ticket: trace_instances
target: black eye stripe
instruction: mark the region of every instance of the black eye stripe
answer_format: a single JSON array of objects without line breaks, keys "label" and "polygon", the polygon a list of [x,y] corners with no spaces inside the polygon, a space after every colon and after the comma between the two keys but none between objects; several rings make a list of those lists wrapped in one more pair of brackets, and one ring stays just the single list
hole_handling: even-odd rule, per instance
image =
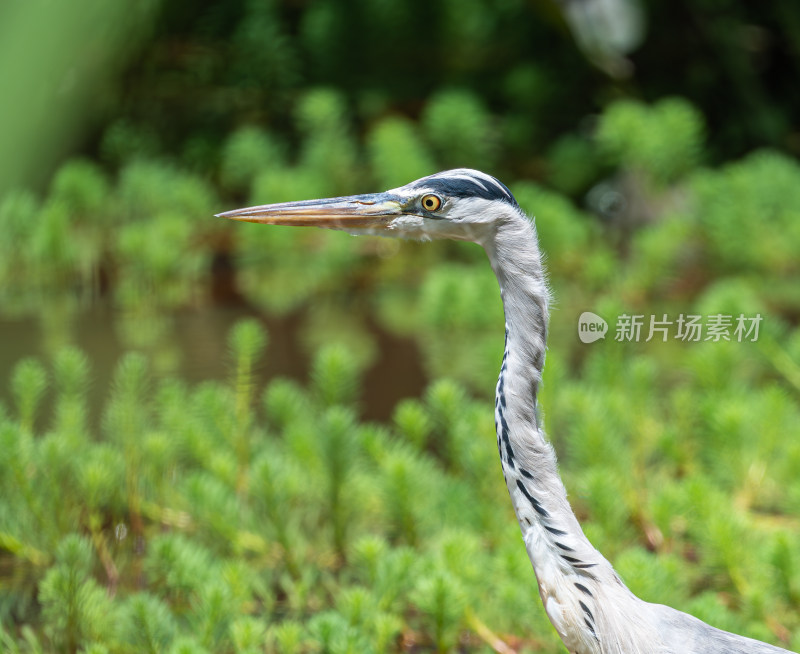
[{"label": "black eye stripe", "polygon": [[517,202],[507,187],[493,177],[472,170],[453,170],[443,172],[417,180],[408,185],[408,188],[413,189],[417,188],[424,192],[451,198],[480,198],[488,200],[497,200],[506,202],[518,208]]}]

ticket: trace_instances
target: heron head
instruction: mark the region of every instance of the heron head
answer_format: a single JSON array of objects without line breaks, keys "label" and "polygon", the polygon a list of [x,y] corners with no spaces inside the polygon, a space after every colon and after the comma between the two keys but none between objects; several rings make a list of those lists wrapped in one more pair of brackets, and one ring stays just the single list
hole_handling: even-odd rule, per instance
[{"label": "heron head", "polygon": [[353,234],[366,234],[424,240],[448,238],[483,243],[497,227],[521,212],[509,189],[493,177],[478,171],[469,169],[456,169],[438,173],[382,193],[283,203],[244,208],[222,213],[217,216],[236,220],[276,225],[312,226],[346,231]]}]

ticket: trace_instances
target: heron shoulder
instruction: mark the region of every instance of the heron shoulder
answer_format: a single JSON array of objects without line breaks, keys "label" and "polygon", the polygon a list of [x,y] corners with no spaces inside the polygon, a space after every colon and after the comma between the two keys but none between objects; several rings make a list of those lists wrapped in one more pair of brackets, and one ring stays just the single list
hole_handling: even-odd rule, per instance
[{"label": "heron shoulder", "polygon": [[674,654],[794,654],[788,650],[746,637],[721,630],[708,624],[693,616],[664,605],[650,604],[656,618],[658,630],[666,635],[665,642],[675,644]]}]

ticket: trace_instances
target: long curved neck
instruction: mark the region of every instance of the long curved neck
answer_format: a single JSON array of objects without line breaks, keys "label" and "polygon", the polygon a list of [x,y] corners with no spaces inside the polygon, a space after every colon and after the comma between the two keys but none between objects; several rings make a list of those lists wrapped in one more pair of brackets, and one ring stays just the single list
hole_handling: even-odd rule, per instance
[{"label": "long curved neck", "polygon": [[[545,360],[549,294],[534,228],[530,222],[521,218],[502,224],[485,247],[500,286],[505,315],[506,331],[505,350],[497,387],[496,404],[497,431],[502,465],[516,513],[527,542],[531,532],[550,543],[557,536],[588,544],[567,501],[565,489],[558,473],[555,455],[544,434],[537,406],[537,396]],[[532,560],[538,576],[539,560]],[[528,546],[532,559],[535,552]]]},{"label": "long curved neck", "polygon": [[513,505],[539,585],[540,594],[550,619],[569,648],[573,630],[564,618],[563,606],[570,602],[574,604],[581,619],[583,632],[593,634],[596,627],[592,609],[593,599],[587,580],[617,577],[610,565],[587,540],[567,500],[566,491],[558,473],[556,458],[552,447],[545,437],[537,407],[537,397],[545,356],[549,295],[534,228],[528,220],[520,216],[501,225],[483,245],[499,282],[504,306],[506,329],[506,346],[497,387],[495,415],[499,450],[503,472]]}]

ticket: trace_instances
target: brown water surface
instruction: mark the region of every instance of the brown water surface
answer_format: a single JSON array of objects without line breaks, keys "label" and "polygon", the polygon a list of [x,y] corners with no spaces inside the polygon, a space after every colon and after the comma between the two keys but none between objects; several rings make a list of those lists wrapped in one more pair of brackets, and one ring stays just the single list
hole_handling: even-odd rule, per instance
[{"label": "brown water surface", "polygon": [[[120,313],[107,302],[99,302],[64,317],[63,324],[51,318],[49,328],[37,317],[10,318],[0,315],[0,402],[11,412],[15,411],[10,386],[11,370],[24,357],[36,357],[49,368],[52,356],[60,344],[71,343],[85,352],[91,363],[90,409],[92,422],[97,423],[111,384],[115,367],[125,352],[132,348],[124,346],[132,331],[154,329],[162,330],[153,349],[143,348],[149,357],[156,378],[176,376],[191,384],[228,378],[231,372],[227,341],[229,330],[241,318],[256,317],[269,332],[269,344],[265,355],[255,369],[262,386],[277,376],[292,378],[304,384],[308,381],[310,357],[299,336],[305,317],[302,312],[280,317],[265,317],[243,303],[215,304],[177,311],[155,326],[143,319],[122,324]],[[386,421],[399,399],[421,394],[427,382],[419,351],[413,339],[398,337],[367,321],[370,336],[376,340],[377,357],[364,374],[359,407],[363,419]],[[37,425],[45,426],[52,400],[47,394]]]}]

